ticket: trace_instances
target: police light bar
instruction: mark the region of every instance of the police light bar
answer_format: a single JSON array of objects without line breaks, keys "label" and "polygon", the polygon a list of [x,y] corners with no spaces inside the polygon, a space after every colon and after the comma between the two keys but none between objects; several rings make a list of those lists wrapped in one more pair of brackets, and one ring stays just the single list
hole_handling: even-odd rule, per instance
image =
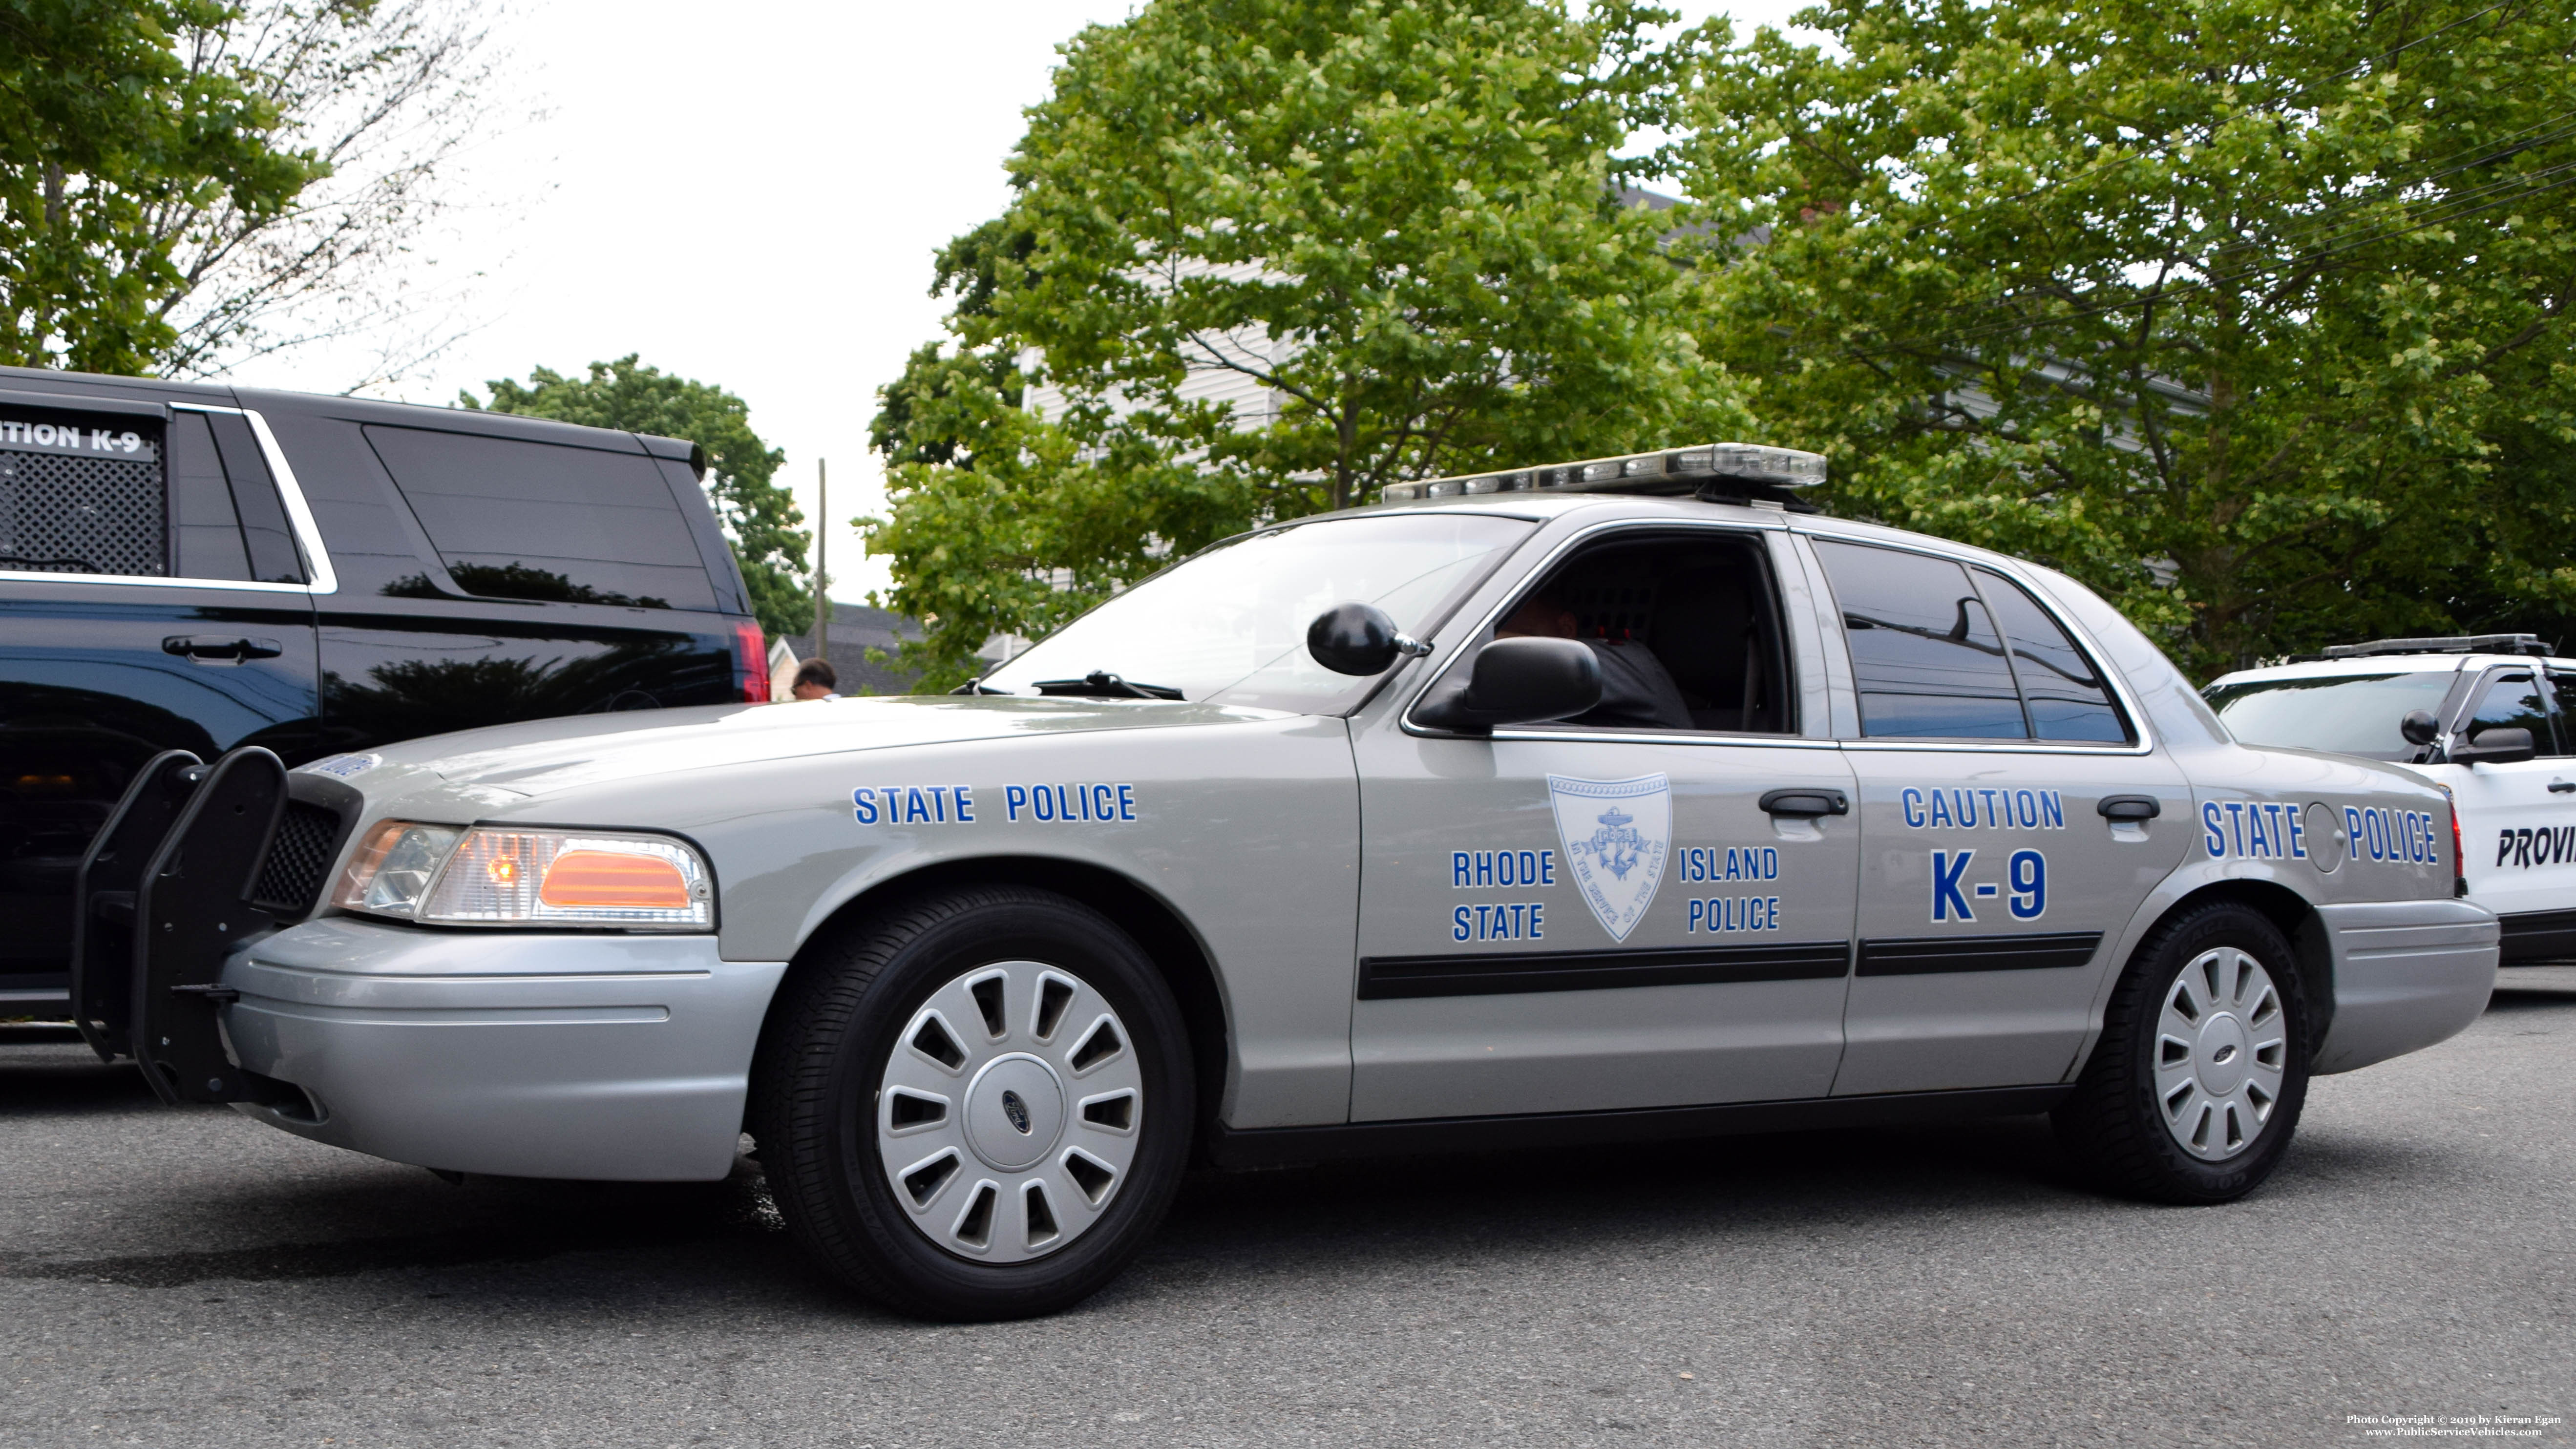
[{"label": "police light bar", "polygon": [[1827,480],[1827,459],[1822,455],[1792,449],[1735,443],[1716,444],[1613,457],[1527,469],[1466,475],[1384,485],[1382,500],[1396,501],[1529,491],[1578,491],[1665,494],[1724,494],[1741,491],[1750,496],[1776,489],[1792,490],[1813,487]]},{"label": "police light bar", "polygon": [[2315,659],[2345,659],[2405,654],[2490,653],[2545,656],[2553,651],[2537,635],[2528,633],[2494,634],[2383,639],[2356,644],[2328,646]]}]

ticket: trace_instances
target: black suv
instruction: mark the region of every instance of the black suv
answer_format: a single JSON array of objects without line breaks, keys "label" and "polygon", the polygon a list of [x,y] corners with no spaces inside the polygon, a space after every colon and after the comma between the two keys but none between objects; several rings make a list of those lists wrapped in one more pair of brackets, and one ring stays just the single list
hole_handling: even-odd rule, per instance
[{"label": "black suv", "polygon": [[54,1015],[66,1002],[73,878],[86,847],[138,768],[162,750],[185,749],[208,761],[241,744],[265,745],[293,764],[406,738],[552,715],[767,699],[763,638],[725,539],[699,486],[704,454],[688,442],[473,411],[0,367],[0,1015]]}]

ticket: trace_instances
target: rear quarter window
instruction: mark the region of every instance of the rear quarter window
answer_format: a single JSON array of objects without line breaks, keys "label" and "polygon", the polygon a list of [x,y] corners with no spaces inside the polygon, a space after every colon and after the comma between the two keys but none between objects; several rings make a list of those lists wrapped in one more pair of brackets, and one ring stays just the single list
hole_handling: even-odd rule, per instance
[{"label": "rear quarter window", "polygon": [[637,454],[407,427],[369,425],[365,436],[407,500],[450,574],[465,591],[482,596],[658,608],[712,610],[720,607],[685,516],[652,458]]}]

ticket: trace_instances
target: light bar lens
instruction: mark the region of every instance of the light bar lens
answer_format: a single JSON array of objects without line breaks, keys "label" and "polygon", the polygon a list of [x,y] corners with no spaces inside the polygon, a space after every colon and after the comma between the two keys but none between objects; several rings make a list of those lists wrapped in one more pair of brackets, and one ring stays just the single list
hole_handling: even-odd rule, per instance
[{"label": "light bar lens", "polygon": [[342,908],[445,925],[591,926],[637,930],[703,931],[713,928],[712,876],[697,851],[669,837],[483,826],[469,829],[385,821],[355,856],[333,901]]},{"label": "light bar lens", "polygon": [[1380,499],[1390,502],[1535,490],[1591,489],[1689,493],[1692,487],[1661,482],[1667,479],[1732,479],[1779,488],[1806,488],[1826,482],[1829,464],[1823,455],[1793,449],[1735,443],[1722,443],[1485,475],[1470,475],[1386,484]]}]

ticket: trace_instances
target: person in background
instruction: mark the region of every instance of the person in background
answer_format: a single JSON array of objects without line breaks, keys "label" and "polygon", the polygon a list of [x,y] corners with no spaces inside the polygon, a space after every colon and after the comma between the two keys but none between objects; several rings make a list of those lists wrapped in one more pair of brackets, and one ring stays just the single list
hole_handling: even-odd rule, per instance
[{"label": "person in background", "polygon": [[[1564,724],[1687,730],[1696,728],[1680,690],[1661,661],[1644,644],[1631,640],[1581,639],[1600,662],[1604,686],[1600,705]],[[1496,637],[1546,637],[1579,638],[1578,619],[1553,589],[1544,589],[1526,598],[1496,630]]]},{"label": "person in background", "polygon": [[803,701],[838,698],[837,683],[837,672],[828,660],[818,658],[804,661],[798,666],[791,691],[794,700]]}]

